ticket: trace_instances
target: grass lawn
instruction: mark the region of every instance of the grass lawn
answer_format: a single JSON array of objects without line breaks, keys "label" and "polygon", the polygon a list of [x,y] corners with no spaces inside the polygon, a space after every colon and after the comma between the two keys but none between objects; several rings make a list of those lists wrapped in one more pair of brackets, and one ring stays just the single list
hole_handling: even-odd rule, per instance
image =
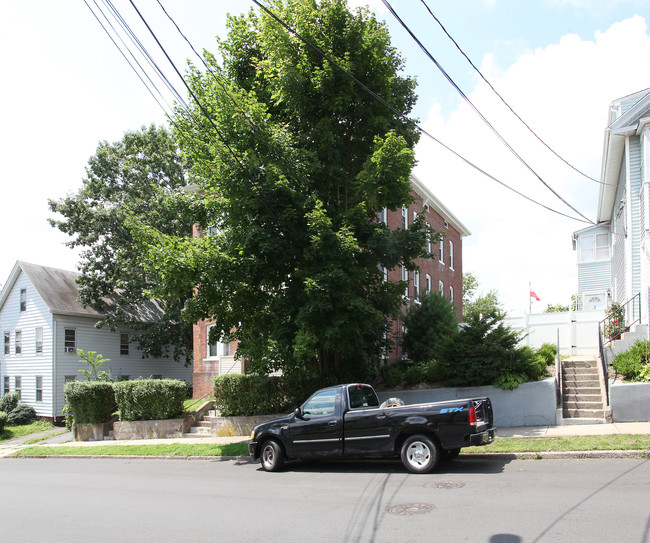
[{"label": "grass lawn", "polygon": [[543,438],[496,438],[492,444],[481,447],[473,447],[461,449],[463,453],[507,453],[530,452],[550,452],[555,451],[559,452],[576,451],[609,450],[629,450],[650,451],[650,435],[644,434],[637,435],[631,434],[613,434],[597,436],[578,436]]},{"label": "grass lawn", "polygon": [[110,445],[88,446],[59,446],[55,447],[41,446],[28,447],[17,452],[12,456],[36,456],[51,455],[55,456],[66,455],[89,455],[96,456],[111,455],[126,456],[130,455],[143,456],[173,456],[177,457],[200,456],[233,456],[248,455],[248,448],[246,442],[222,445],[212,444],[191,444],[177,443],[146,445]]},{"label": "grass lawn", "polygon": [[52,423],[39,420],[27,425],[6,426],[4,430],[0,435],[0,442],[6,440],[16,437],[20,437],[39,432],[46,431],[51,429],[53,430],[57,428]]},{"label": "grass lawn", "polygon": [[[560,452],[602,450],[637,450],[641,453],[650,451],[650,435],[615,434],[602,436],[584,436],[553,438],[497,438],[494,443],[483,447],[474,447],[462,449],[464,454],[538,452],[556,451]],[[232,456],[249,455],[246,442],[223,445],[209,444],[192,444],[178,443],[147,445],[123,445],[59,446],[55,447],[41,446],[28,447],[14,454],[16,456],[73,455],[127,455],[150,456],[176,456],[180,457],[197,456]]]}]

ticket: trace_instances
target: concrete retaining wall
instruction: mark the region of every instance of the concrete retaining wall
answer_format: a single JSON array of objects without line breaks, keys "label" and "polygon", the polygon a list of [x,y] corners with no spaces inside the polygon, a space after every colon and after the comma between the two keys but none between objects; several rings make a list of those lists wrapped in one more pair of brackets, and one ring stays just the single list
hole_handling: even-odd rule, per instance
[{"label": "concrete retaining wall", "polygon": [[650,421],[650,383],[630,383],[610,382],[610,403],[612,411],[612,417],[614,422],[625,422]]},{"label": "concrete retaining wall", "polygon": [[106,422],[108,423],[90,424],[74,424],[72,429],[75,441],[103,441],[105,437],[109,436],[109,434],[113,429],[114,422]]},{"label": "concrete retaining wall", "polygon": [[185,430],[185,419],[171,419],[169,420],[131,421],[127,422],[114,422],[114,440],[151,439],[178,438],[182,437]]},{"label": "concrete retaining wall", "polygon": [[556,392],[554,378],[548,378],[542,381],[525,383],[510,392],[493,386],[456,388],[443,388],[419,390],[386,391],[378,392],[379,400],[383,401],[391,397],[397,397],[401,399],[407,404],[412,404],[489,396],[493,406],[496,427],[551,425],[556,425]]},{"label": "concrete retaining wall", "polygon": [[286,416],[286,414],[275,414],[271,415],[247,416],[220,417],[211,419],[210,434],[216,436],[241,436],[250,435],[255,426],[264,422]]}]

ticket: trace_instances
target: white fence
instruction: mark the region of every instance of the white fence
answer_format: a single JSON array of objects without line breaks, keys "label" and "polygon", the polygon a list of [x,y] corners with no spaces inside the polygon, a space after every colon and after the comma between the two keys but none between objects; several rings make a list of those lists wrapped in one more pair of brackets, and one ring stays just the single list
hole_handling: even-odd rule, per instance
[{"label": "white fence", "polygon": [[559,344],[560,355],[581,356],[595,356],[599,355],[598,332],[598,325],[605,317],[605,311],[600,311],[573,311],[558,313],[527,314],[521,317],[507,317],[504,322],[514,329],[523,329],[527,334],[521,343],[534,348],[540,347],[543,343]]}]

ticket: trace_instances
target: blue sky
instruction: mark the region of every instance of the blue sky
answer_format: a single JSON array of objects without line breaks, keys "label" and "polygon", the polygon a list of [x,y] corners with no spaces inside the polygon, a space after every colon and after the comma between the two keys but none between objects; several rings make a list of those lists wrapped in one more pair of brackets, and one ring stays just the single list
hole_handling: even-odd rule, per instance
[{"label": "blue sky", "polygon": [[[100,140],[119,141],[124,131],[154,122],[164,123],[163,113],[111,43],[83,2],[53,2],[49,0],[25,0],[0,3],[0,57],[3,69],[0,151],[2,186],[0,225],[4,240],[0,268],[0,283],[5,281],[16,259],[74,270],[77,255],[62,245],[67,238],[47,225],[47,198],[59,198],[80,188],[85,166]],[[513,107],[554,149],[591,176],[599,177],[603,137],[609,101],[650,86],[650,0],[464,0],[426,2],[454,38]],[[548,303],[566,303],[576,289],[575,256],[571,249],[571,233],[586,226],[534,206],[478,174],[424,137],[417,149],[418,165],[415,172],[473,234],[464,240],[464,271],[475,272],[484,291],[495,289],[512,315],[528,311],[528,283],[541,298],[532,311],[542,311]],[[406,73],[417,76],[419,100],[414,113],[427,130],[500,179],[545,204],[568,214],[572,213],[500,146],[378,0],[373,0],[371,7],[380,18],[387,19],[394,44],[407,60]],[[599,187],[561,164],[528,135],[488,91],[418,0],[391,0],[391,4],[476,105],[553,188],[588,217],[594,218]],[[215,49],[214,35],[225,35],[225,12],[240,13],[253,5],[249,1],[160,0],[197,49]],[[180,67],[192,53],[162,14],[155,0],[135,1]],[[144,41],[150,41],[128,1],[113,1]]]}]

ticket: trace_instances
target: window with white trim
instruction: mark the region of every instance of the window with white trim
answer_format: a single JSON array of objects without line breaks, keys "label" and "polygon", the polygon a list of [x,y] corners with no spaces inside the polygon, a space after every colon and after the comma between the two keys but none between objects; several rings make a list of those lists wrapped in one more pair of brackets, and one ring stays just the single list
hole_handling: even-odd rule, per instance
[{"label": "window with white trim", "polygon": [[583,262],[600,261],[609,259],[609,236],[606,232],[601,234],[593,234],[581,235],[579,239],[579,261]]},{"label": "window with white trim", "polygon": [[17,355],[22,353],[22,331],[20,330],[16,330],[15,333],[15,354]]},{"label": "window with white trim", "polygon": [[408,283],[409,279],[409,274],[407,268],[404,266],[402,266],[402,281],[405,281],[406,283],[404,294],[404,296],[408,298],[409,294],[409,287]]},{"label": "window with white trim", "polygon": [[439,281],[439,293],[442,295],[444,292],[444,283],[441,281]]},{"label": "window with white trim", "polygon": [[220,341],[225,338],[221,338],[214,343],[210,343],[210,332],[214,326],[213,324],[207,328],[207,340],[208,344],[207,349],[207,354],[209,358],[215,358],[225,356],[230,356],[230,343],[226,337],[224,341]]},{"label": "window with white trim", "polygon": [[453,303],[454,299],[454,290],[453,286],[450,286],[450,299]]},{"label": "window with white trim", "polygon": [[20,376],[15,376],[14,379],[14,385],[15,383],[14,392],[18,392],[18,396],[19,400],[22,399],[22,377]]},{"label": "window with white trim", "polygon": [[442,238],[439,242],[439,262],[444,264],[444,241]]},{"label": "window with white trim", "polygon": [[64,352],[73,354],[76,353],[76,329],[70,328],[64,328]]},{"label": "window with white trim", "polygon": [[431,278],[429,274],[426,274],[425,277],[425,290],[426,294],[429,294],[431,292],[432,284]]},{"label": "window with white trim", "polygon": [[451,270],[454,270],[454,246],[452,241],[449,241],[449,266]]},{"label": "window with white trim", "polygon": [[379,213],[379,222],[386,224],[387,224],[387,209],[385,206]]},{"label": "window with white trim", "polygon": [[127,333],[120,333],[120,355],[127,356],[130,354],[130,349],[129,334]]},{"label": "window with white trim", "polygon": [[35,330],[35,351],[38,355],[43,353],[43,328],[38,326]]},{"label": "window with white trim", "polygon": [[414,273],[414,298],[415,300],[419,300],[420,296],[420,272],[416,270]]},{"label": "window with white trim", "polygon": [[408,209],[406,206],[402,206],[402,228],[407,230],[408,226]]},{"label": "window with white trim", "polygon": [[36,402],[42,402],[43,400],[43,377],[41,376],[36,376]]},{"label": "window with white trim", "polygon": [[4,354],[9,356],[10,352],[10,332],[6,331],[4,333]]},{"label": "window with white trim", "polygon": [[5,393],[5,394],[10,392],[10,377],[8,376],[4,376],[3,393]]},{"label": "window with white trim", "polygon": [[20,312],[25,312],[27,307],[27,298],[26,289],[20,289]]}]

